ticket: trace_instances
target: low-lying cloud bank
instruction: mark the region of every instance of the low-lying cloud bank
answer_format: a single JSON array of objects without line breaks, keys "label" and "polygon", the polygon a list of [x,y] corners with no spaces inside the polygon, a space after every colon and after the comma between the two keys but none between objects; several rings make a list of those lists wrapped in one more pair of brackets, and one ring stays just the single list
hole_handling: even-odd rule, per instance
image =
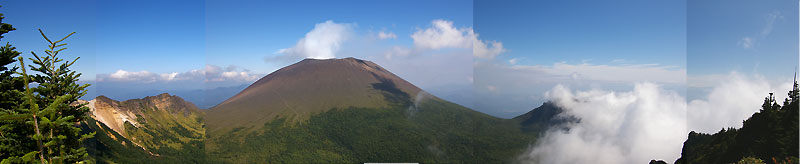
[{"label": "low-lying cloud bank", "polygon": [[682,144],[686,138],[686,108],[685,99],[674,92],[661,89],[658,85],[650,83],[638,83],[631,92],[617,92],[601,90],[573,91],[561,85],[557,86],[545,95],[550,98],[558,105],[565,109],[564,115],[570,115],[580,118],[580,122],[568,124],[569,130],[561,130],[551,129],[527,152],[519,157],[523,163],[645,163],[652,159],[678,159]]},{"label": "low-lying cloud bank", "polygon": [[[725,76],[710,76],[713,77],[718,77],[718,82],[713,82],[714,86],[709,93],[707,97],[697,100],[690,100],[688,107],[688,122],[689,130],[706,133],[714,133],[728,127],[740,128],[742,125],[742,121],[748,118],[754,113],[760,109],[768,93],[773,92],[780,105],[784,98],[788,97],[786,93],[791,89],[791,83],[787,81],[774,84],[769,82],[760,76],[748,76],[733,72]],[[703,80],[697,82],[704,82],[709,80]]]},{"label": "low-lying cloud bank", "polygon": [[781,101],[792,85],[781,83],[775,86],[758,76],[747,76],[732,73],[726,77],[704,98],[687,103],[685,98],[673,91],[662,89],[659,85],[651,83],[637,83],[632,91],[620,92],[594,89],[586,91],[574,91],[562,85],[558,85],[546,93],[546,97],[565,109],[564,115],[577,117],[581,121],[567,125],[569,130],[555,128],[548,131],[518,159],[523,163],[645,163],[653,159],[673,161],[680,157],[681,149],[689,131],[696,131],[706,133],[713,133],[727,127],[742,127],[742,122],[758,110],[769,92],[775,92],[776,98]]},{"label": "low-lying cloud bank", "polygon": [[[530,59],[516,59],[514,63],[486,62],[475,62],[473,66],[476,98],[484,101],[476,102],[476,109],[493,115],[508,118],[524,113],[550,99],[541,94],[560,84],[575,89],[601,88],[613,91],[626,91],[631,89],[636,82],[650,82],[660,84],[664,88],[685,88],[686,80],[686,70],[676,66],[653,64],[602,64],[580,63],[567,63],[561,62],[550,65],[526,65],[516,62]],[[683,94],[681,89],[678,94]]]},{"label": "low-lying cloud bank", "polygon": [[147,71],[134,71],[118,70],[115,72],[107,74],[96,74],[96,82],[135,83],[161,83],[186,81],[207,82],[251,82],[259,79],[262,75],[253,74],[248,70],[232,65],[224,68],[214,65],[206,65],[205,69],[194,69],[183,72],[158,73]]}]

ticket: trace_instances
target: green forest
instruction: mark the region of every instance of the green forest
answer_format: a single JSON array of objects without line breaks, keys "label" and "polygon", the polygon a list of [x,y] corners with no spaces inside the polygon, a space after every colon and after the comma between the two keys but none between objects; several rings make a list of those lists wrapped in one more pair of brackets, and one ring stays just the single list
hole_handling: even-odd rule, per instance
[{"label": "green forest", "polygon": [[789,97],[779,105],[772,94],[766,97],[761,109],[746,120],[744,120],[742,128],[737,129],[733,128],[723,129],[716,133],[712,134],[697,133],[693,131],[689,133],[688,138],[683,147],[681,157],[675,163],[679,164],[684,163],[795,163],[800,162],[798,159],[798,137],[798,97],[797,82],[795,82],[793,90],[788,93]]},{"label": "green forest", "polygon": [[[67,49],[64,41],[75,32],[71,33],[58,40],[51,40],[40,28],[39,33],[48,43],[42,54],[31,51],[32,58],[27,58],[31,65],[26,65],[26,60],[19,56],[21,53],[9,43],[0,48],[0,100],[0,153],[1,163],[84,163],[92,161],[82,143],[84,140],[92,138],[95,133],[82,133],[80,128],[75,124],[86,120],[89,108],[84,104],[77,103],[78,98],[86,94],[86,88],[88,84],[80,85],[76,82],[82,74],[69,69],[80,58],[70,59],[59,58],[59,54]],[[0,13],[0,36],[16,29],[9,24],[1,23],[4,18]],[[17,66],[8,66],[17,62]],[[28,69],[33,71],[36,73],[28,73]],[[31,87],[32,83],[39,84]]]},{"label": "green forest", "polygon": [[[323,163],[408,162],[433,163],[513,163],[549,128],[561,128],[565,123],[581,121],[573,117],[558,117],[564,110],[550,101],[529,112],[511,119],[498,118],[437,98],[413,101],[412,97],[386,78],[372,85],[372,89],[381,93],[389,105],[383,108],[365,108],[359,107],[335,108],[310,115],[308,119],[297,119],[290,117],[276,117],[262,126],[252,127],[237,127],[223,134],[208,135],[204,121],[205,113],[193,106],[188,110],[164,109],[137,99],[138,103],[126,101],[118,102],[102,96],[97,97],[113,103],[132,106],[136,113],[138,126],[127,121],[121,134],[90,115],[88,103],[78,100],[86,95],[88,84],[78,84],[82,74],[69,68],[81,58],[65,59],[58,55],[67,52],[67,41],[75,32],[56,38],[46,36],[43,30],[39,29],[42,39],[47,42],[41,50],[30,50],[31,59],[20,57],[22,53],[8,42],[0,48],[0,164],[14,163]],[[683,146],[681,157],[676,163],[798,163],[798,137],[798,86],[797,82],[786,100],[776,100],[772,94],[766,97],[761,109],[743,122],[742,128],[727,128],[713,134],[690,132]],[[4,17],[0,13],[0,42],[3,35],[16,30],[11,24],[1,23]],[[667,163],[654,160],[650,163]]]},{"label": "green forest", "polygon": [[406,112],[406,108],[376,109],[359,108],[335,109],[312,116],[308,121],[301,123],[289,123],[286,118],[276,119],[254,133],[246,133],[251,129],[238,128],[232,133],[215,138],[209,138],[210,145],[216,145],[213,149],[209,147],[209,157],[226,162],[239,163],[318,163],[406,162],[445,163],[484,162],[512,162],[515,156],[521,153],[533,136],[522,133],[515,121],[491,118],[487,115],[471,111],[452,103],[432,101],[423,102],[424,109],[412,116]]}]

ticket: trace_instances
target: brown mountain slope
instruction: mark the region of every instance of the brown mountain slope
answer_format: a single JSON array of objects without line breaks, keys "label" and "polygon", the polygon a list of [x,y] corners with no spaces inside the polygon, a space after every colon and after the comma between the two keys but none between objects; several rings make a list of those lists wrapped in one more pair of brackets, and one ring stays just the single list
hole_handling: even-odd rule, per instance
[{"label": "brown mountain slope", "polygon": [[343,59],[329,59],[325,60],[307,59],[278,70],[260,79],[238,94],[219,104],[208,111],[206,120],[207,132],[212,133],[221,130],[228,130],[239,127],[260,127],[265,123],[278,117],[284,117],[296,121],[306,120],[311,114],[320,113],[333,108],[359,107],[380,108],[392,104],[380,89],[384,88],[396,92],[402,92],[411,98],[422,90],[372,62],[353,58],[345,58]]},{"label": "brown mountain slope", "polygon": [[172,114],[180,114],[184,116],[187,116],[193,113],[199,112],[199,109],[193,104],[184,100],[180,97],[165,93],[155,96],[150,96],[139,99],[133,99],[120,102],[104,96],[98,96],[93,100],[89,101],[89,105],[92,117],[102,123],[121,134],[127,137],[127,133],[124,128],[125,122],[128,122],[137,127],[138,127],[142,124],[136,120],[143,120],[142,118],[138,118],[143,114],[144,107],[150,108],[154,107]]},{"label": "brown mountain slope", "polygon": [[[148,158],[163,159],[187,158],[186,153],[194,156],[202,155],[203,136],[205,132],[203,128],[203,113],[195,105],[177,96],[164,93],[156,96],[149,96],[144,98],[121,101],[114,100],[104,96],[99,96],[88,102],[92,119],[87,120],[86,124],[92,124],[83,127],[88,131],[98,132],[98,138],[92,141],[94,146],[88,151],[99,160],[110,163],[139,163],[134,155],[136,151],[130,149],[140,149],[149,154]],[[131,159],[135,161],[125,161]]]}]

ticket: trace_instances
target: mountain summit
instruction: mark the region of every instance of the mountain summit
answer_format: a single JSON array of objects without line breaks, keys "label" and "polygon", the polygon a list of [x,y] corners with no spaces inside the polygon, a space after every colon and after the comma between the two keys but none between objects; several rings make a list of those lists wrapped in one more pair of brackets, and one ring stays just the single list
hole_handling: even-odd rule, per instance
[{"label": "mountain summit", "polygon": [[368,108],[384,108],[394,103],[401,103],[412,99],[422,90],[372,62],[353,58],[345,58],[343,59],[306,59],[292,65],[280,69],[264,77],[252,84],[241,92],[212,108],[208,113],[207,123],[209,133],[228,127],[248,127],[259,126],[278,117],[287,118],[294,121],[299,121],[307,119],[309,115],[324,112],[333,108],[361,107]]},{"label": "mountain summit", "polygon": [[154,96],[150,96],[138,99],[119,101],[103,96],[99,96],[89,102],[90,117],[79,126],[84,129],[84,133],[96,132],[95,137],[83,142],[88,152],[92,156],[100,163],[142,163],[146,160],[151,159],[162,160],[157,163],[172,163],[203,160],[204,153],[203,146],[204,129],[202,120],[203,114],[196,106],[180,97],[165,93]]},{"label": "mountain summit", "polygon": [[212,163],[332,163],[399,162],[454,163],[499,161],[512,162],[534,136],[522,132],[518,121],[496,118],[430,95],[410,83],[372,62],[353,58],[323,60],[307,59],[280,69],[260,79],[236,95],[210,109],[206,114],[206,130],[205,151]]}]

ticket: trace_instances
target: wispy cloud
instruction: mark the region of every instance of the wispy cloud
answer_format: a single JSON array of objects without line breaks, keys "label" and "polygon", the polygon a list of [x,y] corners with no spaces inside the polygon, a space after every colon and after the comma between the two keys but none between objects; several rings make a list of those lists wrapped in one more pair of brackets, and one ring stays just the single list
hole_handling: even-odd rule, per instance
[{"label": "wispy cloud", "polygon": [[397,35],[391,32],[380,31],[378,34],[378,38],[382,40],[391,39],[396,39],[397,37]]},{"label": "wispy cloud", "polygon": [[563,62],[558,62],[550,66],[534,65],[497,65],[502,69],[514,72],[524,72],[544,74],[550,77],[558,77],[554,80],[565,80],[574,79],[574,77],[580,77],[584,80],[611,82],[625,82],[629,83],[645,81],[647,82],[668,83],[686,83],[685,69],[679,69],[675,66],[665,66],[657,64],[618,65],[598,65],[586,63],[578,64],[570,64]]},{"label": "wispy cloud", "polygon": [[[549,65],[530,65],[512,64],[514,62],[488,61],[477,61],[473,62],[474,80],[474,86],[482,86],[475,89],[476,98],[486,100],[476,103],[476,109],[494,115],[506,117],[512,117],[523,113],[548,100],[540,95],[549,89],[559,84],[582,89],[595,88],[602,88],[614,90],[628,90],[636,82],[648,82],[660,84],[669,87],[680,87],[686,84],[685,69],[672,66],[667,66],[656,64],[624,64],[602,65],[587,63],[575,64],[560,62]],[[501,113],[496,109],[508,109],[514,113]],[[499,86],[494,90],[487,90],[486,85]]]},{"label": "wispy cloud", "polygon": [[224,68],[224,69],[218,66],[214,65],[206,65],[205,70],[204,68],[205,77],[204,81],[209,82],[220,82],[224,81],[245,82],[251,82],[259,79],[262,76],[251,73],[250,70],[240,68],[240,67],[232,65]]},{"label": "wispy cloud", "polygon": [[404,57],[409,56],[412,52],[412,50],[401,46],[394,46],[388,50],[384,52],[384,56],[385,58],[390,60],[394,57]]},{"label": "wispy cloud", "polygon": [[474,56],[478,58],[488,59],[492,59],[504,52],[508,51],[508,50],[504,48],[502,42],[494,41],[482,41],[477,39],[477,34],[475,38],[473,44],[474,42],[473,52]]},{"label": "wispy cloud", "polygon": [[508,63],[512,65],[516,65],[517,61],[519,61],[519,58],[513,58],[509,60],[508,59]]},{"label": "wispy cloud", "polygon": [[774,11],[774,12],[767,14],[764,19],[765,20],[765,24],[764,25],[760,31],[754,35],[742,37],[737,43],[740,47],[747,49],[751,49],[756,47],[758,42],[758,41],[767,38],[771,33],[774,27],[774,25],[777,21],[782,19],[784,18],[780,11]]}]

